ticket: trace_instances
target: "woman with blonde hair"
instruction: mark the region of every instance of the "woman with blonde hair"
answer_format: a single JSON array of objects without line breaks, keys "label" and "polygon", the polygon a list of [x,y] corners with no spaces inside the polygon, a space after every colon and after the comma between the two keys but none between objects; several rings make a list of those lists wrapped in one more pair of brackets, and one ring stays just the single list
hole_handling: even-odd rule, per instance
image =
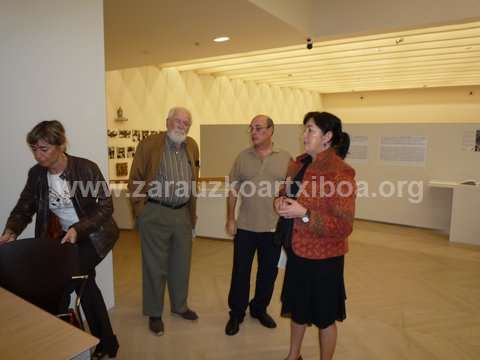
[{"label": "woman with blonde hair", "polygon": [[[27,182],[17,202],[8,219],[4,230],[0,238],[0,244],[15,240],[32,220],[33,215],[36,214],[35,230],[35,238],[49,237],[62,243],[78,244],[80,273],[89,275],[81,300],[81,303],[91,334],[101,339],[91,358],[100,359],[106,356],[115,357],[119,347],[117,339],[113,332],[103,297],[95,281],[95,268],[113,247],[119,235],[119,231],[112,217],[113,203],[103,176],[97,165],[89,160],[69,155],[65,151],[67,142],[63,125],[57,120],[39,122],[27,135],[27,142],[37,163],[28,173]],[[64,305],[68,308],[68,299]],[[90,190],[82,193],[86,189]]]}]

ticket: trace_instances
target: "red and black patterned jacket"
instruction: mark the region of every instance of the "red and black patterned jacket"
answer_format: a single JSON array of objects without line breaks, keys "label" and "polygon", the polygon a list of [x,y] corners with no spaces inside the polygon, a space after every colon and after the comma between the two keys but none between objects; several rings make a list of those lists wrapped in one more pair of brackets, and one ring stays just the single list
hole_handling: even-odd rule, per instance
[{"label": "red and black patterned jacket", "polygon": [[[318,154],[307,168],[302,181],[299,195],[297,201],[310,211],[310,219],[309,223],[303,223],[301,218],[295,218],[294,223],[292,241],[292,250],[300,257],[311,259],[324,259],[344,255],[348,250],[347,238],[352,233],[356,195],[355,170],[337,156],[333,147]],[[293,179],[303,165],[302,160],[309,155],[303,154],[290,164],[287,175],[287,179]]]}]

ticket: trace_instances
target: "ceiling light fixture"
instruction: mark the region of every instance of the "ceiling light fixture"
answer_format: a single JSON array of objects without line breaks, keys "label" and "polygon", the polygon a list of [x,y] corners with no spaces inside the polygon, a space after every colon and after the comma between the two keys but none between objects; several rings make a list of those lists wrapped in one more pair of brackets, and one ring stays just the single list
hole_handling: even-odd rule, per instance
[{"label": "ceiling light fixture", "polygon": [[212,40],[215,42],[225,42],[230,40],[231,39],[227,36],[220,36],[222,37],[218,37]]}]

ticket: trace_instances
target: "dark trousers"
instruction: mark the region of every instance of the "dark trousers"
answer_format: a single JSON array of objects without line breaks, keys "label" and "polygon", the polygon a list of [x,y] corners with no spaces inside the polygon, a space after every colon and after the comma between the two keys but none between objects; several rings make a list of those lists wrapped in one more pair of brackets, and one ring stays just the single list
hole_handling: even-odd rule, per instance
[{"label": "dark trousers", "polygon": [[270,301],[273,293],[274,285],[278,271],[277,267],[281,249],[281,247],[273,243],[273,233],[269,232],[254,232],[238,229],[234,241],[234,256],[231,283],[228,301],[230,309],[230,316],[240,319],[244,318],[246,309],[249,304],[250,281],[252,262],[256,251],[258,267],[256,279],[255,295],[250,304],[250,311],[255,314],[265,313]]},{"label": "dark trousers", "polygon": [[[108,341],[114,336],[108,313],[102,294],[95,281],[95,267],[103,259],[99,257],[89,239],[78,242],[79,262],[79,274],[90,276],[86,282],[83,294],[81,300],[81,306],[86,318],[91,334],[103,341]],[[78,295],[81,285],[81,281],[73,281],[69,293],[74,290]],[[64,305],[63,313],[68,306],[68,301]]]}]

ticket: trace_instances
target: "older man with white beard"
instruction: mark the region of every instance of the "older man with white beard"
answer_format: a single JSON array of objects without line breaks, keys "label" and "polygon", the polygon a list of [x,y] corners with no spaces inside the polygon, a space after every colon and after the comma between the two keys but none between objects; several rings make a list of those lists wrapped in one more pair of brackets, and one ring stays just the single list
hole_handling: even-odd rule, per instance
[{"label": "older man with white beard", "polygon": [[197,313],[188,308],[187,303],[192,243],[192,231],[196,222],[196,198],[192,194],[198,178],[199,164],[199,152],[197,143],[187,135],[193,119],[187,108],[175,107],[169,111],[166,121],[167,131],[144,139],[138,146],[132,166],[128,186],[131,200],[136,218],[142,246],[143,292],[143,314],[149,317],[149,328],[155,335],[164,335],[164,325],[162,319],[165,285],[168,284],[171,308],[171,312],[191,321],[198,319]]}]

